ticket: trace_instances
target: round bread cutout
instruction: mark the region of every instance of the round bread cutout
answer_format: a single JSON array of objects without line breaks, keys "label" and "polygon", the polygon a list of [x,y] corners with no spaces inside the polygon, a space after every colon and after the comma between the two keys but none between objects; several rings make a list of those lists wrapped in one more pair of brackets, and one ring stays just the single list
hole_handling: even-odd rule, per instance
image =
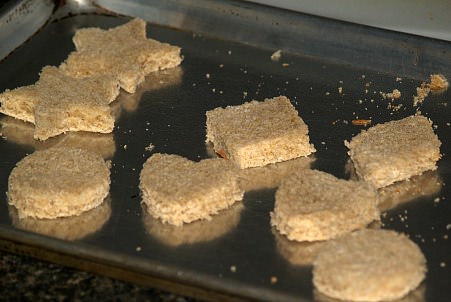
[{"label": "round bread cutout", "polygon": [[35,152],[19,161],[10,174],[8,182],[8,202],[17,209],[19,218],[31,217],[53,219],[53,218],[77,215],[94,208],[101,204],[109,193],[110,179],[110,171],[109,166],[101,156],[83,149],[63,147],[56,147]]},{"label": "round bread cutout", "polygon": [[319,252],[313,264],[313,282],[316,289],[324,295],[341,300],[352,301],[390,301],[400,299],[419,286],[425,276],[426,270],[426,260],[418,246],[404,235],[390,230],[380,230],[364,229],[343,236],[335,240],[327,242]]}]

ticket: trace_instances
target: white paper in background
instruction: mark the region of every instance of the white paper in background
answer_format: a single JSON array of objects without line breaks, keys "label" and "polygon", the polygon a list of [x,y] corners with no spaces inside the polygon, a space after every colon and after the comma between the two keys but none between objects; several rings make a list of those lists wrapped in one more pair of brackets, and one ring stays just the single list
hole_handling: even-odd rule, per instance
[{"label": "white paper in background", "polygon": [[451,41],[451,0],[271,0],[248,0],[248,1],[315,15],[386,29],[433,38]]}]

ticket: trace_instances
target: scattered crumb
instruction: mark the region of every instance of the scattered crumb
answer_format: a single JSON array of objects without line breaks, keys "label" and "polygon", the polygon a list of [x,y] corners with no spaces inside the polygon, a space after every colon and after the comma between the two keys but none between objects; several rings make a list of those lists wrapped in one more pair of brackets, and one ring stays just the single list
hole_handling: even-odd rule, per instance
[{"label": "scattered crumb", "polygon": [[414,106],[418,106],[417,105],[422,103],[427,96],[432,92],[433,93],[440,93],[446,91],[449,86],[449,84],[447,80],[443,75],[439,74],[431,74],[430,77],[430,83],[422,82],[420,86],[416,88],[417,93],[413,98],[413,102]]},{"label": "scattered crumb", "polygon": [[128,146],[127,144],[124,144],[123,147],[124,150],[127,150]]},{"label": "scattered crumb", "polygon": [[279,61],[281,57],[281,51],[280,49],[276,51],[271,55],[271,60],[275,62]]},{"label": "scattered crumb", "polygon": [[341,94],[343,93],[343,89],[340,85],[340,87],[338,87],[338,91],[340,95]]},{"label": "scattered crumb", "polygon": [[445,262],[441,262],[440,265],[440,267],[444,268],[445,266],[446,268],[446,263]]},{"label": "scattered crumb", "polygon": [[142,248],[141,246],[137,246],[136,249],[137,252],[139,252],[143,249]]},{"label": "scattered crumb", "polygon": [[379,92],[383,99],[387,99],[387,98],[392,100],[397,99],[401,97],[401,92],[397,89],[393,89],[393,91],[388,93],[383,92],[381,91]]},{"label": "scattered crumb", "polygon": [[394,112],[398,111],[404,106],[401,104],[395,105],[391,103],[389,103],[387,107],[387,109],[392,110]]},{"label": "scattered crumb", "polygon": [[155,148],[155,144],[154,146],[152,143],[148,143],[150,144],[146,147],[145,146],[145,150],[150,152],[151,151]]},{"label": "scattered crumb", "polygon": [[278,278],[275,276],[271,276],[270,280],[271,284],[274,284],[278,282]]},{"label": "scattered crumb", "polygon": [[430,82],[429,87],[431,90],[431,92],[442,92],[445,90],[449,87],[449,84],[446,78],[441,74],[432,74],[430,77]]},{"label": "scattered crumb", "polygon": [[367,126],[371,124],[371,120],[367,119],[355,119],[351,121],[352,125],[363,126]]},{"label": "scattered crumb", "polygon": [[231,265],[233,266],[230,266],[230,270],[233,274],[234,273],[238,270],[237,269],[235,265]]},{"label": "scattered crumb", "polygon": [[400,77],[396,77],[395,81],[396,79],[396,82],[401,82],[402,80],[402,78]]},{"label": "scattered crumb", "polygon": [[401,93],[398,89],[394,89],[392,92],[392,97],[395,99],[397,99],[401,97]]},{"label": "scattered crumb", "polygon": [[291,65],[288,63],[284,63],[283,62],[282,67],[288,67]]},{"label": "scattered crumb", "polygon": [[429,94],[430,93],[430,89],[428,85],[424,82],[420,84],[422,85],[421,86],[416,88],[416,93],[417,93],[413,98],[413,105],[416,106],[419,104],[421,104],[424,100]]}]

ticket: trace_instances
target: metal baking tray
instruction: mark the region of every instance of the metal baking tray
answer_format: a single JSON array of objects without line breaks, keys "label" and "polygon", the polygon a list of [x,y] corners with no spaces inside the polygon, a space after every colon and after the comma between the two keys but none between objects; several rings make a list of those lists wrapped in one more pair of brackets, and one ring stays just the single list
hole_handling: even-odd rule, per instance
[{"label": "metal baking tray", "polygon": [[[181,47],[184,59],[180,67],[151,75],[133,96],[123,92],[112,106],[117,122],[112,135],[67,134],[42,142],[33,141],[31,126],[0,115],[4,139],[0,143],[0,248],[82,269],[164,289],[207,300],[311,301],[318,298],[312,286],[311,258],[318,246],[287,241],[271,228],[269,212],[273,209],[275,188],[268,181],[257,177],[241,203],[217,216],[210,222],[201,222],[181,228],[165,226],[146,215],[142,208],[138,186],[142,164],[154,152],[179,154],[195,161],[215,155],[205,141],[205,111],[221,106],[241,104],[246,101],[284,95],[289,97],[309,127],[311,140],[317,150],[310,166],[346,179],[351,177],[346,147],[343,142],[360,132],[363,126],[352,125],[352,119],[370,119],[375,124],[405,117],[419,110],[434,122],[436,132],[443,143],[437,170],[400,184],[385,193],[386,208],[379,226],[407,233],[420,247],[428,260],[427,278],[411,298],[417,301],[451,301],[451,215],[450,192],[451,166],[451,124],[450,90],[428,96],[420,106],[414,108],[412,100],[417,88],[433,73],[440,73],[451,79],[451,44],[445,41],[378,29],[242,1],[169,1],[13,1],[2,7],[3,13],[0,19],[0,37],[10,36],[11,25],[22,29],[1,42],[0,91],[34,83],[44,65],[59,65],[74,48],[71,38],[77,28],[94,26],[108,28],[124,23],[131,17],[140,17],[148,21],[148,36]],[[112,182],[109,200],[95,212],[76,218],[50,222],[18,220],[13,209],[8,207],[6,194],[8,175],[18,161],[32,151],[59,144],[80,145],[98,150],[112,162]],[[399,89],[402,95],[398,100],[383,99],[382,94]],[[279,49],[283,52],[280,60],[271,60],[271,55]],[[46,22],[30,23],[25,20],[36,20],[39,15]]]}]

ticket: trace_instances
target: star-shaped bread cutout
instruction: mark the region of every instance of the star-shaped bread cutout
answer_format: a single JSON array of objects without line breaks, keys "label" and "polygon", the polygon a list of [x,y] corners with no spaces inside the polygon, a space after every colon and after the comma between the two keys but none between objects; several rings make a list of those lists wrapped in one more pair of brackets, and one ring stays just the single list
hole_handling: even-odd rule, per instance
[{"label": "star-shaped bread cutout", "polygon": [[76,50],[70,53],[66,61],[61,64],[60,68],[69,75],[75,77],[83,77],[95,75],[112,75],[117,78],[122,89],[130,93],[134,93],[138,85],[144,81],[145,76],[154,71],[166,69],[178,66],[182,60],[179,47],[157,41],[146,37],[146,22],[140,19],[136,18],[123,25],[113,28],[105,30],[98,28],[85,28],[77,30],[73,38]]},{"label": "star-shaped bread cutout", "polygon": [[116,79],[111,76],[95,76],[81,79],[69,77],[56,67],[52,66],[45,66],[41,71],[39,80],[33,85],[25,86],[3,92],[0,96],[0,112],[13,117],[35,124],[34,139],[44,140],[68,131],[85,131],[105,133],[113,132],[114,121],[109,104],[114,101],[119,93],[119,87]]}]

